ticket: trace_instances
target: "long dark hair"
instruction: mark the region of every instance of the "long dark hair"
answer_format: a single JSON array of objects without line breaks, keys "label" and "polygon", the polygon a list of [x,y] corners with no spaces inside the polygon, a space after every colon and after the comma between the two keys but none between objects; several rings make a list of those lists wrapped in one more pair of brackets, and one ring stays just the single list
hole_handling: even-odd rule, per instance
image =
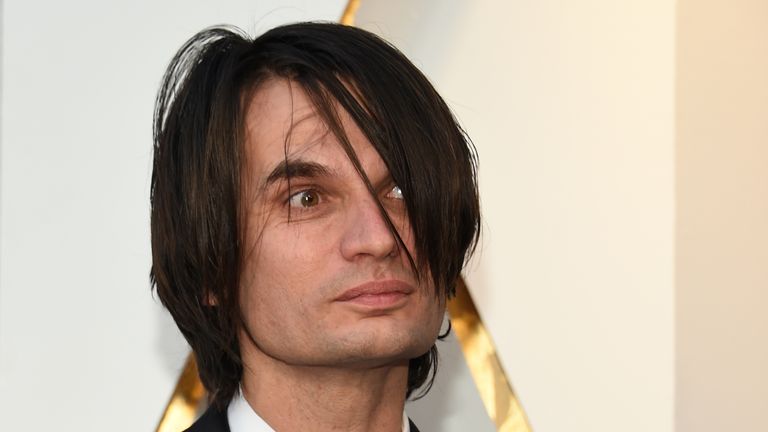
[{"label": "long dark hair", "polygon": [[[254,40],[233,27],[208,28],[195,35],[176,53],[165,74],[157,98],[154,116],[154,160],[151,187],[152,284],[195,353],[202,382],[209,392],[211,403],[223,409],[237,390],[243,372],[236,332],[242,324],[237,295],[244,251],[243,157],[244,104],[262,82],[273,77],[287,78],[304,89],[370,189],[370,184],[339,121],[336,104],[346,110],[382,158],[403,193],[415,238],[416,255],[406,250],[413,269],[428,269],[435,286],[436,300],[452,297],[459,274],[478,241],[480,221],[474,147],[425,76],[394,47],[365,30],[329,23],[301,23],[274,28]],[[425,354],[409,361],[407,397],[423,386],[420,396],[430,389],[437,363],[437,351],[435,345]],[[401,246],[402,242],[380,203],[381,212]]]}]

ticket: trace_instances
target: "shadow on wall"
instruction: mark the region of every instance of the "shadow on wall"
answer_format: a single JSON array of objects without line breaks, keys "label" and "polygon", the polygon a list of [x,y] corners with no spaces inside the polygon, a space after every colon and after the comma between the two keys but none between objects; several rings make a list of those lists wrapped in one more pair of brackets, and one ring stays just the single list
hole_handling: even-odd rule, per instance
[{"label": "shadow on wall", "polygon": [[422,431],[463,432],[470,430],[474,432],[495,432],[496,428],[488,416],[483,405],[469,370],[462,354],[460,345],[453,332],[445,340],[437,342],[439,354],[439,366],[437,375],[434,385],[429,393],[422,399],[407,403],[406,408],[410,417]]}]

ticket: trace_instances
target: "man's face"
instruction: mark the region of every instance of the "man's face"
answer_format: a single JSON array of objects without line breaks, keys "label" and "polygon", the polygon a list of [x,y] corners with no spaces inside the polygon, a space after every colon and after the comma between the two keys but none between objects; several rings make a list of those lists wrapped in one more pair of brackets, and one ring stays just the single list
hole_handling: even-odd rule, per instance
[{"label": "man's face", "polygon": [[[402,362],[422,354],[433,344],[442,321],[445,305],[436,298],[428,273],[418,282],[410,267],[406,252],[397,244],[372,196],[335,137],[327,128],[299,85],[276,78],[263,84],[255,94],[246,111],[247,207],[245,262],[240,291],[240,301],[245,327],[257,345],[243,332],[240,337],[244,360],[248,364],[248,351],[252,349],[289,364],[300,365],[366,367]],[[412,231],[403,199],[384,162],[346,112],[340,110],[344,129],[376,193],[409,251],[415,254]],[[290,193],[287,178],[290,174]]]}]

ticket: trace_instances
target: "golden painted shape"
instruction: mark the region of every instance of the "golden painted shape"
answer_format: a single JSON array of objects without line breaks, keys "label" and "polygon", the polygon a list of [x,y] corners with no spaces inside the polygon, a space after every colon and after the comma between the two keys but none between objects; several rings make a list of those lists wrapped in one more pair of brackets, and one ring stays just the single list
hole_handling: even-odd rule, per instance
[{"label": "golden painted shape", "polygon": [[358,8],[360,4],[360,0],[349,0],[345,9],[339,22],[344,25],[353,26],[356,13]]},{"label": "golden painted shape", "polygon": [[184,368],[175,388],[171,398],[157,427],[155,432],[180,432],[191,426],[197,416],[197,412],[202,400],[205,396],[205,390],[199,378],[197,366],[193,355],[189,353]]},{"label": "golden painted shape", "polygon": [[[531,432],[526,416],[507,379],[490,336],[481,319],[464,281],[460,279],[455,297],[448,302],[448,310],[451,317],[451,323],[461,347],[464,357],[489,417],[495,424],[499,432]],[[156,431],[157,432],[179,432],[189,427],[197,416],[197,411],[205,395],[205,390],[199,378],[194,356],[190,354],[187,359],[183,371]],[[349,0],[339,23],[353,26],[355,15],[360,5],[360,0]]]},{"label": "golden painted shape", "polygon": [[453,329],[460,344],[466,362],[487,412],[499,432],[527,432],[531,431],[524,412],[510,385],[499,359],[490,335],[482,321],[464,281],[461,278],[457,286],[456,296],[448,302],[448,309]]}]

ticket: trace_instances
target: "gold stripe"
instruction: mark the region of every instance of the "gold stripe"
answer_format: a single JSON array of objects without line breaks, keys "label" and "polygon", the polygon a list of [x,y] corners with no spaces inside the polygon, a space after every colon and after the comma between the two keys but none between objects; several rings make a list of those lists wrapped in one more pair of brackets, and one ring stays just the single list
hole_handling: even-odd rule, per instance
[{"label": "gold stripe", "polygon": [[451,317],[451,322],[474,381],[487,412],[499,432],[527,432],[531,431],[524,412],[508,381],[490,336],[481,319],[464,281],[460,279],[457,288],[456,296],[448,302],[448,310]]},{"label": "gold stripe", "polygon": [[360,4],[360,0],[349,0],[340,20],[340,23],[345,25],[352,26],[354,25],[355,16]]},{"label": "gold stripe", "polygon": [[199,378],[196,363],[192,354],[189,354],[185,363],[184,368],[175,388],[171,398],[157,427],[155,432],[177,432],[182,431],[189,427],[194,421],[197,415],[197,411],[205,395],[205,390]]}]

